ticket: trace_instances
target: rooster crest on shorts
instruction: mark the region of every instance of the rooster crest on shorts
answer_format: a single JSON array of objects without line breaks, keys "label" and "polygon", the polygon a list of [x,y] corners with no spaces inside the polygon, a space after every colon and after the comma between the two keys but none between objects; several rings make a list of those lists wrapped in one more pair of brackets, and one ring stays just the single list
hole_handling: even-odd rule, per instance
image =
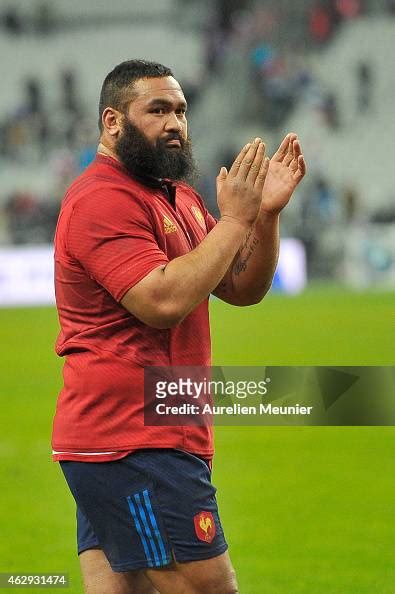
[{"label": "rooster crest on shorts", "polygon": [[200,540],[209,544],[213,541],[216,533],[216,528],[214,519],[212,513],[207,511],[202,511],[194,516],[194,520],[195,530],[197,536]]}]

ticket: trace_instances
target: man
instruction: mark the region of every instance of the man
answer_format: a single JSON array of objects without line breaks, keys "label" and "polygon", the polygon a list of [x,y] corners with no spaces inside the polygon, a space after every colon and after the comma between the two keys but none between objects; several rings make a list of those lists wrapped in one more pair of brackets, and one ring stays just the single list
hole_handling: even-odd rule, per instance
[{"label": "man", "polygon": [[210,365],[208,298],[211,293],[236,306],[258,303],[269,289],[277,260],[279,214],[306,171],[296,134],[288,134],[270,163],[260,138],[244,146],[229,171],[222,167],[217,179],[219,222],[209,215],[197,193],[183,181],[193,173],[194,166],[187,129],[185,96],[169,69],[159,64],[132,59],[117,66],[104,80],[100,100],[100,142],[96,159],[70,187],[63,201],[55,239],[56,295],[61,327],[56,353],[65,357],[64,386],[58,401],[53,434],[54,459],[59,461],[77,504],[78,547],[85,590],[88,594],[146,594],[158,591],[163,594],[230,594],[238,591],[219,517],[210,471],[213,452],[211,427],[144,427],[143,372],[145,366]]}]

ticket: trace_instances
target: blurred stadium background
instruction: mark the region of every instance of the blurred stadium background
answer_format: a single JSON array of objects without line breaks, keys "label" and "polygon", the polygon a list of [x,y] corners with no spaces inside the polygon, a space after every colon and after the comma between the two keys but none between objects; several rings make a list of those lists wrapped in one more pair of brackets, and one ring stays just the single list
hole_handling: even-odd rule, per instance
[{"label": "blurred stadium background", "polygon": [[[220,166],[230,164],[242,144],[261,134],[271,155],[287,131],[298,132],[308,164],[308,175],[282,217],[282,254],[272,293],[260,306],[237,311],[215,300],[212,304],[214,359],[216,365],[392,365],[394,360],[395,230],[395,169],[393,164],[395,75],[394,70],[395,0],[139,0],[0,0],[0,307],[0,391],[3,427],[0,436],[0,571],[70,572],[72,593],[82,593],[74,550],[73,504],[56,465],[50,462],[49,444],[52,415],[61,379],[61,365],[52,350],[58,327],[53,303],[51,243],[62,193],[70,182],[93,158],[97,141],[97,103],[102,80],[115,64],[136,56],[160,61],[172,68],[188,99],[190,128],[201,173],[198,188],[215,215],[215,178]],[[238,429],[222,427],[217,430],[217,456],[214,471],[224,524],[243,594],[394,594],[394,428],[279,427]]]}]

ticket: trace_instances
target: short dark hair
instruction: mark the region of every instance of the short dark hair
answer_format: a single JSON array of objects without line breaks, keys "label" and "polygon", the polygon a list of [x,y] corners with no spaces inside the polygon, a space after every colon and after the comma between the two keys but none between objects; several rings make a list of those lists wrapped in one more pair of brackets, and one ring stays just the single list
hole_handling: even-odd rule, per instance
[{"label": "short dark hair", "polygon": [[107,107],[112,107],[123,112],[131,98],[131,88],[137,80],[145,78],[153,78],[173,76],[171,69],[159,63],[137,59],[125,61],[116,66],[106,77],[103,83],[100,95],[99,106],[99,119],[98,123],[100,132],[103,132],[102,118],[102,114]]}]

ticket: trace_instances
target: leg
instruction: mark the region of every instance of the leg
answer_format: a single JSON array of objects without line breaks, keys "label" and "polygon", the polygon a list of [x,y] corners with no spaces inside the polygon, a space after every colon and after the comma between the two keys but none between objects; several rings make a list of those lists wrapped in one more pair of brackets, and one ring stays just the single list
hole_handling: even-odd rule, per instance
[{"label": "leg", "polygon": [[163,569],[149,569],[144,572],[161,594],[238,594],[238,588],[234,571],[230,561],[229,554],[226,552],[221,555],[207,560],[179,563],[175,563]]},{"label": "leg", "polygon": [[157,592],[149,580],[142,571],[130,572],[114,572],[111,568],[102,550],[100,549],[91,549],[85,551],[80,554],[80,562],[85,594],[157,594]]}]

